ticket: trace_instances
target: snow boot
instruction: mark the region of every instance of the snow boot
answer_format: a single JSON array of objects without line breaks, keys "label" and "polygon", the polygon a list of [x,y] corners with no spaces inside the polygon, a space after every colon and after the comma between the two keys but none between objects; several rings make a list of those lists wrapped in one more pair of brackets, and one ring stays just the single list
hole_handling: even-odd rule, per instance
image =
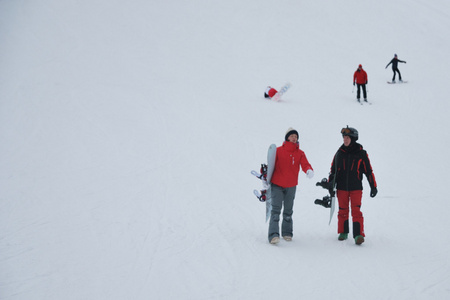
[{"label": "snow boot", "polygon": [[361,235],[359,235],[355,237],[355,244],[357,245],[361,245],[365,241],[363,236]]},{"label": "snow boot", "polygon": [[292,236],[283,236],[284,240],[288,241],[292,241]]},{"label": "snow boot", "polygon": [[348,233],[340,233],[338,239],[339,241],[343,241],[347,239],[348,237]]},{"label": "snow boot", "polygon": [[270,242],[270,244],[275,244],[279,243],[280,240],[279,237],[273,237]]}]

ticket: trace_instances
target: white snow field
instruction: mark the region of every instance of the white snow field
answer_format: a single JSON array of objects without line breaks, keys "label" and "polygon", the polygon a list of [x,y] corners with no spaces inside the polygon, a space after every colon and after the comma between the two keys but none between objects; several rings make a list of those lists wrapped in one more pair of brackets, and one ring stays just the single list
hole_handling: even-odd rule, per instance
[{"label": "white snow field", "polygon": [[[56,299],[350,299],[450,299],[450,223],[449,168],[450,1],[444,0],[382,0],[372,1],[250,0],[246,1],[114,0],[0,0],[0,300]],[[370,199],[365,178],[362,210],[365,218],[366,243],[357,247],[353,240],[337,241],[337,217],[328,226],[328,210],[313,203],[327,192],[314,184],[327,176],[333,156],[343,141],[339,130],[347,125],[359,129],[360,142],[368,152],[378,184],[379,195]],[[269,144],[282,144],[286,130],[292,126],[300,132],[300,144],[316,173],[311,181],[301,172],[294,207],[294,241],[268,244],[265,208],[251,193],[262,184],[249,173],[265,161]],[[351,77],[361,63],[369,76],[368,96],[373,105],[357,105]],[[393,73],[385,67],[395,53],[408,63],[398,65],[406,84],[387,85]],[[262,98],[267,84],[278,88],[288,81],[293,84],[280,103]]]}]

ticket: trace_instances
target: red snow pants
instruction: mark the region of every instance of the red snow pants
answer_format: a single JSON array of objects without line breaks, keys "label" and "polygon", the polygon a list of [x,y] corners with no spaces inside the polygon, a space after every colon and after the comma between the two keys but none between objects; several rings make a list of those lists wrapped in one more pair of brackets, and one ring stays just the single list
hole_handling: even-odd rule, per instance
[{"label": "red snow pants", "polygon": [[337,195],[339,207],[338,216],[338,233],[349,233],[349,208],[351,207],[352,220],[353,224],[353,237],[360,235],[365,237],[364,230],[364,220],[363,215],[361,211],[362,190],[347,191],[341,190],[337,190]]}]

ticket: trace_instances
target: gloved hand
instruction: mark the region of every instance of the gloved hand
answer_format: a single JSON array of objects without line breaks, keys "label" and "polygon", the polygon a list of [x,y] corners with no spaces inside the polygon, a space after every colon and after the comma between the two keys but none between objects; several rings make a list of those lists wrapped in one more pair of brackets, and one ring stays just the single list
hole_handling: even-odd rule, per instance
[{"label": "gloved hand", "polygon": [[306,174],[307,178],[312,179],[314,176],[314,171],[312,169],[308,169],[310,170],[307,170]]},{"label": "gloved hand", "polygon": [[353,82],[353,86],[355,86],[355,82]]},{"label": "gloved hand", "polygon": [[376,196],[378,191],[377,192],[377,188],[376,187],[372,187],[374,188],[371,188],[370,194],[370,198],[371,196],[372,198]]}]

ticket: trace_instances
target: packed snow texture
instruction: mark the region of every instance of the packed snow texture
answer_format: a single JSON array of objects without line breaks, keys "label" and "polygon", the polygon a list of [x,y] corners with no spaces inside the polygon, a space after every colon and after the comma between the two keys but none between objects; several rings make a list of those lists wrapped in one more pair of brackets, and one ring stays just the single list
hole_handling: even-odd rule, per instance
[{"label": "packed snow texture", "polygon": [[[44,0],[38,1],[0,0],[0,300],[59,299],[450,299],[450,251],[448,182],[450,134],[448,87],[450,80],[450,2],[446,0],[311,1],[269,0],[190,1]],[[366,243],[357,247],[352,239],[338,242],[336,218],[328,226],[329,210],[313,204],[327,192],[314,184],[327,176],[334,153],[343,142],[339,130],[347,125],[359,129],[361,143],[368,152],[378,184],[379,195],[370,199],[365,178],[362,210],[365,218]],[[274,246],[268,243],[265,207],[251,192],[262,183],[249,173],[265,161],[269,144],[282,144],[286,130],[291,126],[299,131],[300,143],[316,173],[311,181],[301,172],[294,207],[294,239]],[[367,72],[369,105],[357,105],[351,79],[359,63]],[[396,52],[407,64],[398,65],[407,84],[389,85],[393,70],[384,68]],[[262,98],[267,84],[279,88],[288,81],[293,85],[279,103]]]}]

